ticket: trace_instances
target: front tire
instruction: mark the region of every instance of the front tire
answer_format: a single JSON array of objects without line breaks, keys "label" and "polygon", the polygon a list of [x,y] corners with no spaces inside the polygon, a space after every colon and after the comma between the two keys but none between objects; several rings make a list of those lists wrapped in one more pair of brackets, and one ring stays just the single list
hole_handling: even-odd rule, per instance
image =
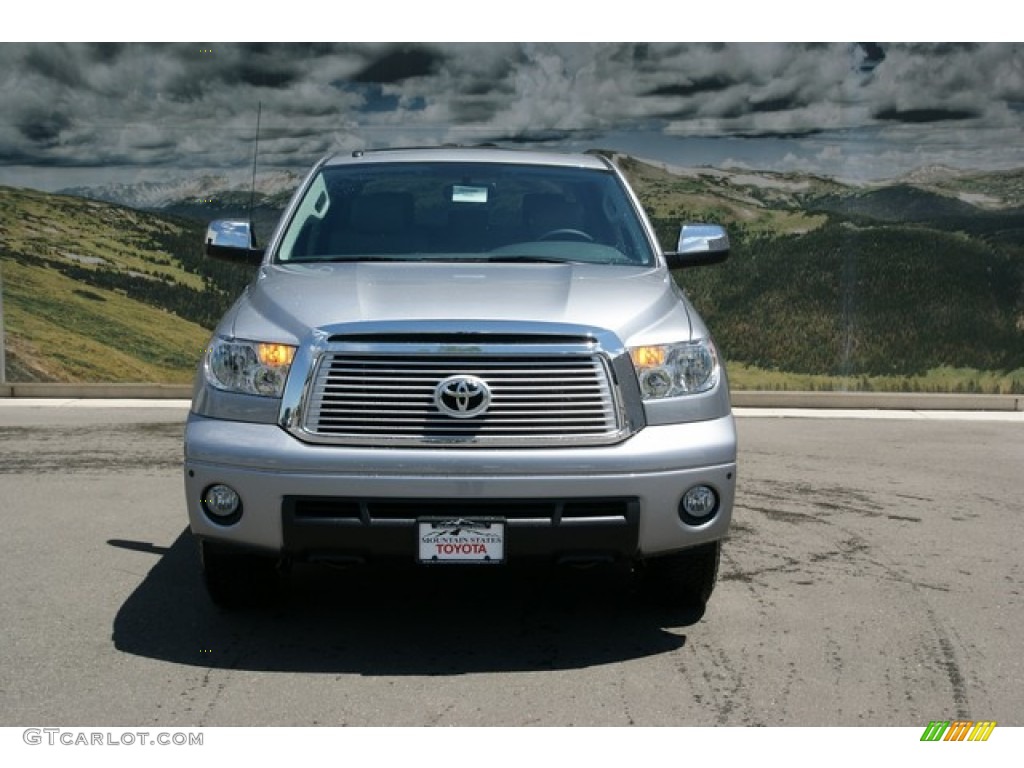
[{"label": "front tire", "polygon": [[244,551],[208,541],[201,541],[199,546],[204,583],[208,594],[215,605],[227,610],[258,606],[267,602],[278,590],[280,584],[276,560],[272,557]]},{"label": "front tire", "polygon": [[645,559],[640,563],[640,584],[642,592],[653,601],[663,606],[704,610],[716,584],[721,552],[721,542],[717,541],[676,553]]}]

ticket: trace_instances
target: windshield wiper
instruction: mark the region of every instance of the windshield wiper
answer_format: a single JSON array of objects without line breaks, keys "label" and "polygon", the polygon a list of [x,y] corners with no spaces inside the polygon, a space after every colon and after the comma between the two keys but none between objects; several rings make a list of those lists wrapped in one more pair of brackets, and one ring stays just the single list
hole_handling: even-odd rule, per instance
[{"label": "windshield wiper", "polygon": [[586,261],[554,257],[541,256],[537,255],[521,255],[507,254],[475,259],[471,261],[489,262],[492,263],[540,263],[563,264],[582,264],[591,263]]},{"label": "windshield wiper", "polygon": [[342,263],[375,262],[411,261],[422,260],[419,258],[410,258],[409,256],[400,254],[392,255],[329,256],[302,257],[293,258],[281,263],[302,263],[306,264],[319,263]]}]

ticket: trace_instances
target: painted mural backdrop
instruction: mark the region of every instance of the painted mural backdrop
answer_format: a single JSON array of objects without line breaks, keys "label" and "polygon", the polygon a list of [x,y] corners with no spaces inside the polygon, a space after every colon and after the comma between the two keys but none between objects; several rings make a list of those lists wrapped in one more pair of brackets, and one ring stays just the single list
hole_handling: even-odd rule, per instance
[{"label": "painted mural backdrop", "polygon": [[[725,223],[734,239],[733,258],[721,267],[677,275],[714,329],[736,385],[751,387],[1024,392],[1024,44],[233,44],[201,42],[193,44],[0,44],[0,246],[8,380],[187,381],[216,319],[248,279],[247,271],[201,259],[200,244],[205,220],[244,213],[252,196],[261,232],[269,230],[305,168],[325,153],[379,147],[478,143],[598,152],[614,156],[633,180],[666,245],[682,219]],[[255,185],[253,167],[258,107],[260,123]]]}]

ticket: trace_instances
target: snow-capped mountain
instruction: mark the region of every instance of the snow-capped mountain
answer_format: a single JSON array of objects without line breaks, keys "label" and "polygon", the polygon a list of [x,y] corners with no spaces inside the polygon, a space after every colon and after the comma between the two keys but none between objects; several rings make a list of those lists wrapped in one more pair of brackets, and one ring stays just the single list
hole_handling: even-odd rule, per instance
[{"label": "snow-capped mountain", "polygon": [[[159,210],[181,204],[215,200],[226,195],[249,194],[253,187],[252,177],[247,177],[243,174],[204,174],[197,176],[172,178],[164,181],[146,181],[128,184],[115,183],[96,186],[75,187],[59,190],[59,194],[89,198],[141,209]],[[263,199],[288,196],[300,182],[301,175],[292,171],[283,170],[257,174],[255,181],[255,193]]]}]

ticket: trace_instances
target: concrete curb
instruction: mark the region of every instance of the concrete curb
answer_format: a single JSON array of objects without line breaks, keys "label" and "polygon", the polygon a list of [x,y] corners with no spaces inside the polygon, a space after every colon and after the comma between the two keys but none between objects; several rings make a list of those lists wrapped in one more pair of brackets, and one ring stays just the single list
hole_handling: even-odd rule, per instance
[{"label": "concrete curb", "polygon": [[[989,395],[922,393],[824,392],[762,391],[734,390],[731,394],[733,407],[752,408],[857,409],[892,410],[987,411],[1011,412],[1024,411],[1024,395]],[[193,386],[168,384],[14,383],[0,385],[0,398],[119,399],[156,399],[191,400]]]},{"label": "concrete curb", "polygon": [[983,411],[996,411],[1007,412],[1024,411],[1024,395],[983,395],[948,393],[901,393],[754,391],[733,390],[731,394],[733,407],[768,408],[912,410]]},{"label": "concrete curb", "polygon": [[0,386],[0,398],[50,398],[73,399],[82,398],[95,399],[192,399],[192,385],[183,385],[139,383],[12,383]]}]

